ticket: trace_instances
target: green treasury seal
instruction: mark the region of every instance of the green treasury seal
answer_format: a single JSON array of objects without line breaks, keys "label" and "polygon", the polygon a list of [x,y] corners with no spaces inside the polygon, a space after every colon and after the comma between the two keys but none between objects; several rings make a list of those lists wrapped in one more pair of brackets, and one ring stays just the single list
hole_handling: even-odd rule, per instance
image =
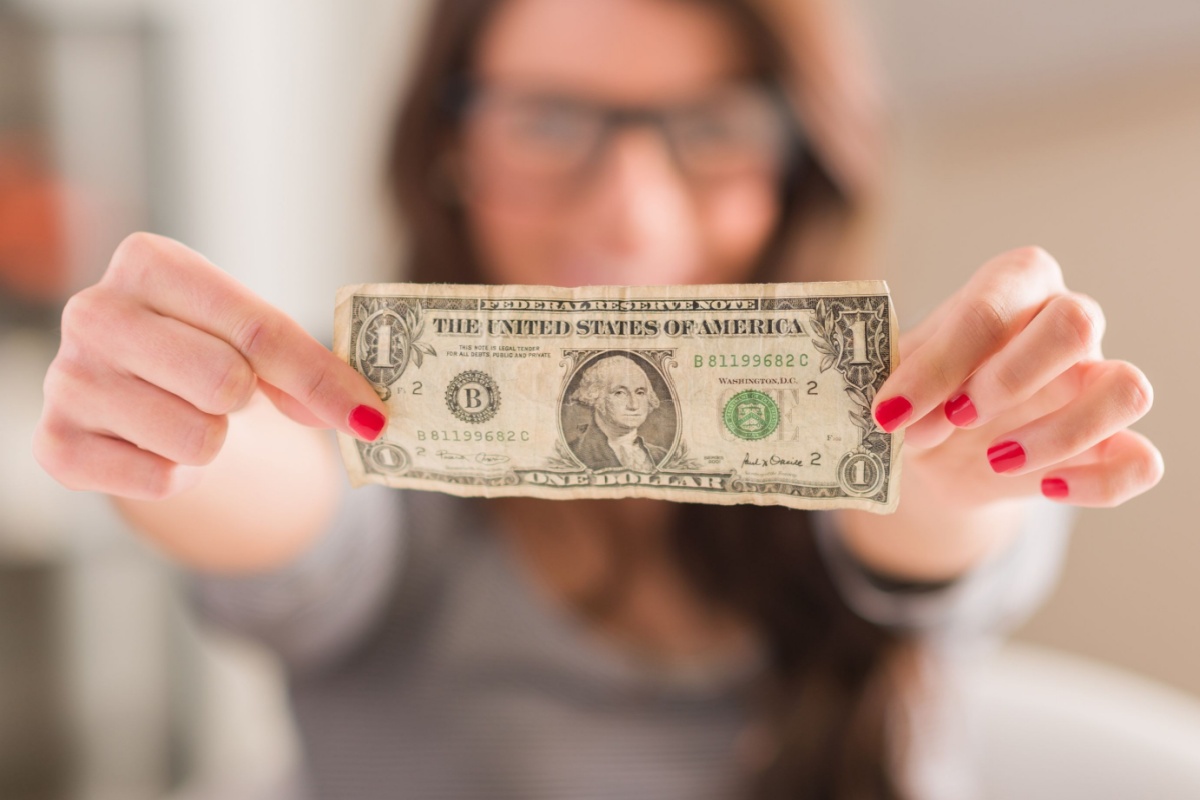
[{"label": "green treasury seal", "polygon": [[747,440],[756,440],[766,437],[776,430],[779,420],[779,411],[776,402],[765,393],[754,390],[746,390],[733,395],[725,405],[723,417],[727,429],[737,437]]}]

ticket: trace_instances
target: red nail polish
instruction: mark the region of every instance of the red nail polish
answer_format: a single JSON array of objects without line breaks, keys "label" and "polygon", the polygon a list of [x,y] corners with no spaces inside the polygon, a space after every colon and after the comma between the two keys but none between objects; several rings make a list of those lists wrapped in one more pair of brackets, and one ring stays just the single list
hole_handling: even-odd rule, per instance
[{"label": "red nail polish", "polygon": [[969,397],[965,394],[960,394],[948,400],[944,407],[946,417],[953,424],[960,427],[971,425],[978,417],[977,411]]},{"label": "red nail polish", "polygon": [[883,401],[875,408],[875,420],[885,432],[892,432],[907,420],[913,412],[913,407],[910,401],[904,397],[900,396]]},{"label": "red nail polish", "polygon": [[368,441],[373,441],[381,434],[386,422],[385,418],[380,412],[366,405],[359,405],[352,410],[348,418],[349,427],[360,437]]},{"label": "red nail polish", "polygon": [[1068,487],[1066,481],[1060,478],[1044,478],[1041,483],[1041,490],[1044,496],[1053,499],[1062,499],[1068,497]]},{"label": "red nail polish", "polygon": [[1026,463],[1026,455],[1022,445],[1012,441],[1005,441],[990,447],[987,452],[987,456],[992,469],[998,473],[1003,473],[1018,469]]}]

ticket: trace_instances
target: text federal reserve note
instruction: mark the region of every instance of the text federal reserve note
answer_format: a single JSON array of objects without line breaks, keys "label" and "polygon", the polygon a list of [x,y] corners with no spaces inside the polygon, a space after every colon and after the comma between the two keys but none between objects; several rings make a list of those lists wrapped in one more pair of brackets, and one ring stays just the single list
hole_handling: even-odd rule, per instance
[{"label": "text federal reserve note", "polygon": [[339,445],[354,484],[374,483],[469,496],[522,495],[556,499],[637,496],[687,502],[778,504],[799,508],[856,508],[885,513],[896,508],[901,437],[878,429],[870,411],[875,394],[896,364],[897,323],[884,282],[859,282],[663,287],[583,287],[383,284],[342,287],[336,300],[335,351],[373,384],[388,407],[389,425],[374,444],[341,435]]}]

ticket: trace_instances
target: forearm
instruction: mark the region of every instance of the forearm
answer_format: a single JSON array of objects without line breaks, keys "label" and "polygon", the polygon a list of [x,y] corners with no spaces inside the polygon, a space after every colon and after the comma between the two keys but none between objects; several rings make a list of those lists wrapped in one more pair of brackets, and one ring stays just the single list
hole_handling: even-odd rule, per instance
[{"label": "forearm", "polygon": [[896,578],[920,581],[942,581],[960,576],[992,554],[1002,550],[1018,534],[1027,506],[1024,500],[997,501],[986,504],[965,503],[927,483],[919,470],[909,470],[902,475],[901,501],[894,515],[878,515],[862,511],[844,510],[835,512],[835,521],[849,549],[868,569]]},{"label": "forearm", "polygon": [[171,557],[194,569],[225,573],[241,573],[268,570],[288,562],[304,550],[329,524],[341,498],[342,482],[338,480],[336,456],[326,433],[296,424],[279,413],[260,392],[244,409],[230,416],[227,442],[214,462],[201,469],[200,483],[170,499],[152,502],[115,498],[116,506],[131,525]]}]

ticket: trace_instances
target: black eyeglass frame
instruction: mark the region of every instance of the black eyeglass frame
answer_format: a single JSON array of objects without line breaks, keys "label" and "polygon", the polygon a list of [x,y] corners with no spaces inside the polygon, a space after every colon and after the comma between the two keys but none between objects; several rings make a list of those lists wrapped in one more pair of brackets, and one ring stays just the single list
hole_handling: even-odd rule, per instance
[{"label": "black eyeglass frame", "polygon": [[[788,194],[807,164],[809,153],[803,129],[784,88],[773,81],[746,81],[747,85],[763,90],[783,125],[777,167],[783,193]],[[604,125],[594,149],[582,167],[584,171],[593,169],[606,151],[608,142],[623,128],[648,126],[657,129],[666,143],[676,164],[685,168],[674,144],[663,109],[635,105],[614,106],[582,101],[583,105],[601,109]],[[453,124],[461,124],[469,115],[473,107],[485,93],[495,89],[474,78],[458,77],[449,83],[442,95],[442,111]],[[552,98],[557,97],[553,91],[545,91],[545,96]],[[562,98],[580,102],[562,93]]]}]

